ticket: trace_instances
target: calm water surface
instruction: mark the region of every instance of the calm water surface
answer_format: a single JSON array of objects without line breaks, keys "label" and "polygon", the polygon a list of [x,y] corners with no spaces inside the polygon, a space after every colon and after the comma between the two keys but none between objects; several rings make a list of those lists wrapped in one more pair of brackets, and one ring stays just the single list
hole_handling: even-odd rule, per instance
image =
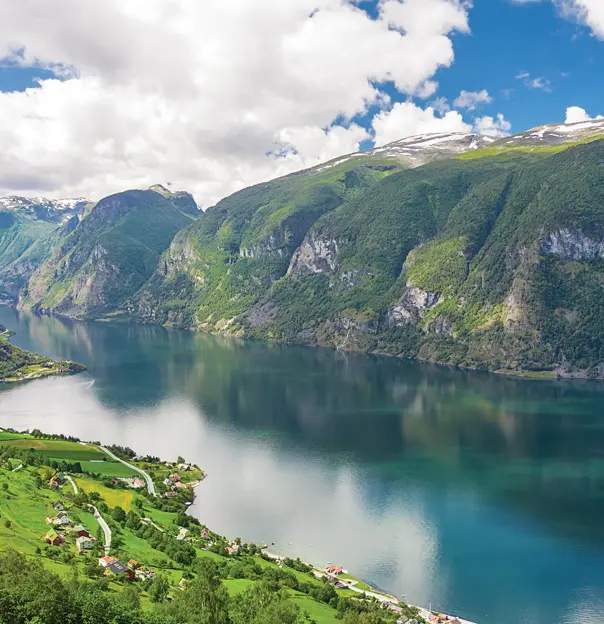
[{"label": "calm water surface", "polygon": [[193,513],[218,532],[252,541],[275,541],[277,551],[301,556],[319,566],[331,561],[413,602],[456,613],[483,624],[599,624],[604,622],[604,385],[585,382],[527,382],[394,360],[308,349],[232,341],[152,327],[87,324],[21,314],[0,306],[0,323],[15,330],[14,343],[50,356],[81,361],[90,368],[86,374],[0,388],[0,426],[32,428],[129,445],[139,451],[174,459],[180,454],[204,467],[210,475],[199,489]]}]

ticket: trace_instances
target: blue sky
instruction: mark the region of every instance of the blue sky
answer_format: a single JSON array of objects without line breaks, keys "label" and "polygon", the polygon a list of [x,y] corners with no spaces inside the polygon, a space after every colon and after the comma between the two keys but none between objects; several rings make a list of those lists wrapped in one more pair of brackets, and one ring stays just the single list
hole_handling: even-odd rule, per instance
[{"label": "blue sky", "polygon": [[[3,7],[0,36],[0,194],[12,193],[99,197],[110,192],[161,182],[191,190],[204,206],[244,186],[305,168],[357,150],[420,133],[470,131],[500,136],[544,124],[565,122],[568,107],[577,107],[573,118],[604,115],[604,0],[300,0],[205,0],[199,3],[158,0],[56,0],[47,4],[34,0],[20,0]],[[465,105],[458,99],[462,91],[482,95],[476,107]]]},{"label": "blue sky", "polygon": [[[471,91],[487,90],[494,101],[478,107],[479,113],[494,116],[501,111],[512,126],[513,133],[548,123],[564,122],[566,109],[571,106],[579,106],[594,116],[604,114],[604,42],[596,37],[588,27],[573,20],[564,19],[552,3],[546,1],[517,3],[512,0],[476,0],[469,13],[471,34],[453,34],[455,60],[452,66],[439,69],[433,78],[439,82],[439,89],[435,97],[446,97],[451,103],[462,90]],[[403,101],[407,98],[391,87],[386,89],[394,101]],[[375,15],[377,3],[373,1],[360,4],[370,14]],[[370,122],[370,115],[364,118],[363,123]],[[526,78],[518,77],[528,73]]]}]

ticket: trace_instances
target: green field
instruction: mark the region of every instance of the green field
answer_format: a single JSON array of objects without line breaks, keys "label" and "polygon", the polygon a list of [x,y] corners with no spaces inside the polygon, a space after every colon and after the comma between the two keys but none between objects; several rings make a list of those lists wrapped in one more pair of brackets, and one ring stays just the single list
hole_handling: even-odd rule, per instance
[{"label": "green field", "polygon": [[100,475],[111,477],[126,478],[134,475],[140,478],[140,475],[120,462],[108,459],[107,461],[80,461],[81,466],[84,471],[88,472],[102,474]]},{"label": "green field", "polygon": [[94,492],[98,492],[110,508],[118,506],[126,511],[129,511],[136,495],[131,491],[120,489],[108,488],[98,481],[88,478],[75,478],[76,486],[87,493]]},{"label": "green field", "polygon": [[342,622],[336,616],[336,610],[325,604],[317,601],[305,594],[292,590],[291,593],[295,603],[299,605],[303,612],[309,613],[310,618],[321,624],[339,624]]},{"label": "green field", "polygon": [[22,449],[33,449],[41,454],[54,459],[68,461],[84,461],[98,459],[100,460],[107,457],[104,453],[95,447],[62,440],[35,439],[30,436],[26,437],[19,435],[17,436],[3,432],[3,435],[11,436],[7,438],[0,438],[3,445],[12,446]]}]

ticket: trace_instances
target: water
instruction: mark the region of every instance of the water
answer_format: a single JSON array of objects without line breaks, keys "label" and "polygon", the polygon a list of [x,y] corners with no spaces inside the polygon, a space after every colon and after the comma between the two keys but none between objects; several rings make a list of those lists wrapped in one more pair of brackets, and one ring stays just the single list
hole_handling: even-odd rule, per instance
[{"label": "water", "polygon": [[335,563],[413,602],[459,614],[482,624],[592,624],[604,622],[604,385],[598,383],[523,381],[367,356],[228,340],[153,327],[78,323],[24,315],[0,306],[0,323],[16,330],[15,344],[58,358],[69,358],[88,364],[89,372],[74,377],[50,379],[0,388],[0,426],[34,428],[129,445],[139,451],[173,459],[180,455],[201,465],[210,474],[198,490],[193,513],[217,531],[251,541],[275,541],[277,552],[299,555],[317,565]]}]

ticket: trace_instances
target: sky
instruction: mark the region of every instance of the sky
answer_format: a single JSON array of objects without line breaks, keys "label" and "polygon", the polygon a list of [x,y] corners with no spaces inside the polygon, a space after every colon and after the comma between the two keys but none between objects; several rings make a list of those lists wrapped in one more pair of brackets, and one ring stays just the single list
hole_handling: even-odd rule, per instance
[{"label": "sky", "polygon": [[113,192],[160,183],[192,192],[200,206],[207,207],[236,190],[355,151],[425,132],[477,132],[500,137],[544,124],[579,121],[604,115],[604,0],[202,0],[21,0],[0,3],[0,195],[100,198]]}]

